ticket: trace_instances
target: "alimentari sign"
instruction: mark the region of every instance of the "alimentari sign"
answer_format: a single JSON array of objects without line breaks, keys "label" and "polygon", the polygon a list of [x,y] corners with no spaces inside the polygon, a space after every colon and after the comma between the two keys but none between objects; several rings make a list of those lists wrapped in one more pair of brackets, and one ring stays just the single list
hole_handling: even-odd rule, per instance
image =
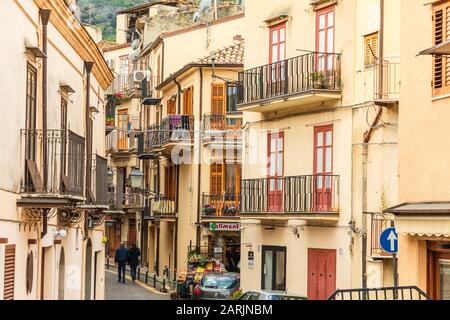
[{"label": "alimentari sign", "polygon": [[210,223],[210,230],[213,231],[240,231],[241,229],[241,224],[239,223]]}]

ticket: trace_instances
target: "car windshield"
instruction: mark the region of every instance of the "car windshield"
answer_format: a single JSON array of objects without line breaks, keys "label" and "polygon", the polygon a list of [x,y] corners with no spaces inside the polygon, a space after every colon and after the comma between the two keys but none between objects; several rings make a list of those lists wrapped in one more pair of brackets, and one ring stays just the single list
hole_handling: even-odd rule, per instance
[{"label": "car windshield", "polygon": [[206,288],[221,289],[231,289],[236,285],[237,281],[235,278],[229,277],[204,277],[201,282],[201,285]]},{"label": "car windshield", "polygon": [[269,300],[305,300],[304,298],[291,296],[277,295],[271,295],[269,298]]}]

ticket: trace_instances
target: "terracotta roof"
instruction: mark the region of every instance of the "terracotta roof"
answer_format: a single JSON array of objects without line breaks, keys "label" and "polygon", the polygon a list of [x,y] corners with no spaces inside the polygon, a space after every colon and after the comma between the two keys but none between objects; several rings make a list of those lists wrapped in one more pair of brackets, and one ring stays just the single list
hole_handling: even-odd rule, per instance
[{"label": "terracotta roof", "polygon": [[195,62],[205,64],[213,64],[212,57],[215,57],[214,64],[244,64],[245,41],[241,38],[235,40],[233,44],[211,52],[209,55],[202,58]]}]

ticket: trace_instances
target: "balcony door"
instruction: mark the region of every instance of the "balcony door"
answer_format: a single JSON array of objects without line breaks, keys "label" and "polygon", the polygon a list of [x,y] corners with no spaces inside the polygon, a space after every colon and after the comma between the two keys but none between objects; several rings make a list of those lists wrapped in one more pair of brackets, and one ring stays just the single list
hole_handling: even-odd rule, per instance
[{"label": "balcony door", "polygon": [[118,149],[121,150],[125,150],[128,148],[127,145],[127,139],[129,123],[129,115],[127,114],[127,110],[119,110],[118,113]]},{"label": "balcony door", "polygon": [[286,77],[285,73],[286,69],[286,23],[282,23],[271,27],[270,30],[270,45],[269,60],[270,66],[269,70],[270,74],[270,79],[268,88],[269,92],[268,91],[269,96],[280,95],[284,93],[285,83]]},{"label": "balcony door", "polygon": [[286,247],[264,246],[262,248],[262,280],[261,289],[264,290],[286,291]]},{"label": "balcony door", "polygon": [[314,130],[314,174],[313,182],[314,180],[314,211],[330,211],[332,206],[332,177],[333,147],[333,126],[326,126],[316,127]]},{"label": "balcony door", "polygon": [[211,130],[225,130],[225,120],[226,106],[225,99],[226,87],[225,83],[217,83],[212,85],[211,108]]},{"label": "balcony door", "polygon": [[268,187],[268,211],[273,212],[281,212],[283,208],[283,186],[284,164],[284,132],[279,132],[275,133],[268,133]]},{"label": "balcony door", "polygon": [[323,72],[333,70],[333,55],[327,53],[333,53],[334,49],[335,35],[334,37],[335,29],[335,6],[331,6],[321,10],[317,12],[316,23],[317,34],[316,37],[316,51],[318,52],[316,60],[317,66],[316,71]]}]

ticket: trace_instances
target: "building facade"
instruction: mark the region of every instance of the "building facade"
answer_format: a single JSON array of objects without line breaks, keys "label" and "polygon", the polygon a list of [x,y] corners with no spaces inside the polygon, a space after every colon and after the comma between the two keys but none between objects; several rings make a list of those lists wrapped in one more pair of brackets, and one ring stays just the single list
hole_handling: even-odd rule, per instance
[{"label": "building facade", "polygon": [[107,165],[105,155],[104,122],[104,91],[112,81],[112,75],[93,39],[69,9],[69,1],[52,1],[40,0],[31,2],[7,1],[0,4],[0,17],[5,24],[15,26],[15,33],[3,32],[3,39],[7,44],[0,54],[4,63],[1,91],[5,101],[5,109],[2,118],[2,129],[8,138],[1,141],[3,148],[10,151],[2,156],[1,165],[5,173],[0,182],[1,186],[0,196],[3,208],[0,218],[0,299],[103,299],[105,287],[104,266],[104,211],[108,209],[106,194],[106,180]]}]

